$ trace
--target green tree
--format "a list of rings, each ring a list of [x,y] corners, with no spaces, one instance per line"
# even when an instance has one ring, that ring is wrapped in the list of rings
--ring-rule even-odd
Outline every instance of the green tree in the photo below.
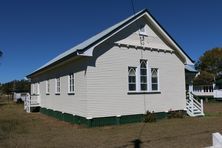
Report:
[[[200,71],[199,75],[198,76],[194,78],[193,83],[195,85],[209,85],[213,84],[214,80],[214,75],[208,72],[204,71]]]
[[[222,69],[222,48],[213,48],[213,49],[206,51],[203,56],[200,57],[199,62],[198,68],[203,71],[204,71],[214,74],[216,76],[221,73]]]
[[[30,82],[26,80],[16,80],[9,82],[5,83],[0,86],[0,92],[3,94],[9,94],[14,91],[24,91],[29,92],[30,90]]]
[[[196,66],[200,73],[194,80],[194,84],[200,84],[204,85],[208,84],[212,84],[214,81],[216,79],[222,75],[222,48],[213,48],[213,49],[206,51],[199,59]]]

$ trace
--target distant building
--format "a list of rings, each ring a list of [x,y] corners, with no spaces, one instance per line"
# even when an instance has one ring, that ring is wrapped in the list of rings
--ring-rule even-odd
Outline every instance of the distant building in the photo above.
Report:
[[[17,90],[12,92],[13,96],[13,100],[16,102],[23,101],[23,102],[29,98],[30,96],[30,95],[28,91],[23,91]]]

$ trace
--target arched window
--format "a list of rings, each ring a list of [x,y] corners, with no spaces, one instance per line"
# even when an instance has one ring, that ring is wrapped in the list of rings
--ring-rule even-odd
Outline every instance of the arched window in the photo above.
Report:
[[[129,91],[136,91],[136,68],[134,67],[128,67],[128,82],[129,86],[128,87]]]
[[[140,60],[140,84],[141,86],[140,87],[142,91],[146,91],[147,89],[147,61],[145,60]]]
[[[151,80],[152,86],[151,84],[152,88],[152,91],[158,91],[158,86],[159,88],[158,84],[158,80],[159,82],[158,77],[158,69],[156,68],[151,68]]]

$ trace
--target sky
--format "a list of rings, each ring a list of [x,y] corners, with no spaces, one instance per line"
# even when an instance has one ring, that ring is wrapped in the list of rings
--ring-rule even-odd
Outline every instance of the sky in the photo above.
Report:
[[[134,13],[132,5],[133,1],[135,11],[137,12],[143,9],[147,9],[161,25],[173,38],[193,60],[197,61],[200,56],[207,50],[217,47],[222,47],[222,10],[221,12],[222,1],[220,0],[0,0],[0,50],[3,51],[3,56],[0,60],[0,83],[10,82],[8,81],[23,79],[24,77],[40,67],[59,54],[71,48],[92,36],[117,23],[130,16]]]

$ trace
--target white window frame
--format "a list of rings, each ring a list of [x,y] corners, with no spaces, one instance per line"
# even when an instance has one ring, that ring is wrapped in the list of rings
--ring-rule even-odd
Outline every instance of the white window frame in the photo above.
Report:
[[[50,93],[50,80],[46,80],[46,94],[49,95]]]
[[[139,64],[140,65],[136,67],[132,66],[128,66],[128,92],[131,93],[129,92],[141,93],[145,93],[160,92],[160,83],[159,72],[159,68],[154,67],[150,67],[148,63],[148,60],[146,59],[140,59]],[[129,81],[129,68],[135,68],[136,73],[135,71],[136,77],[135,75],[136,79],[135,77],[136,83],[135,81],[136,86],[136,90],[130,90],[129,87],[130,82]],[[153,76],[152,73],[152,69],[156,69],[157,75],[157,83],[155,83],[157,86],[157,90],[153,90],[152,85],[153,87],[152,76]],[[141,65],[144,61],[146,65],[146,68],[143,69],[146,69],[146,75],[140,75],[142,74],[141,70],[141,68],[142,70]],[[142,83],[141,80],[141,78],[144,76],[146,76],[146,83]],[[142,90],[142,84],[146,84],[146,90]]]
[[[140,65],[138,69],[140,70],[139,76],[140,78],[140,87],[140,91],[145,92],[149,91],[148,90],[148,67],[147,60],[143,59],[140,59]],[[146,75],[142,75],[141,72],[142,69],[146,69]],[[142,79],[141,78],[144,77],[146,78],[146,83],[142,83],[141,81]],[[141,66],[145,61],[146,68],[141,68]],[[146,89],[144,90],[142,90],[142,85],[146,84],[144,85],[146,85]]]
[[[72,94],[75,93],[75,74],[74,73],[70,73],[68,76],[68,94]],[[72,82],[71,79],[71,78],[73,79],[73,84],[69,83]],[[74,77],[71,77],[72,76]],[[74,88],[71,88],[72,87]]]
[[[38,81],[36,84],[36,95],[39,95],[40,93],[40,83]]]
[[[150,84],[151,82],[150,88],[151,92],[156,92],[160,91],[159,78],[159,68],[155,68],[154,67],[150,68],[150,74],[151,72],[150,79]],[[152,82],[152,75],[153,77],[152,69],[156,69],[157,75],[156,73],[157,77],[157,82],[155,83]],[[157,86],[157,90],[153,90],[153,86],[152,88],[153,84],[156,84]]]
[[[31,94],[34,95],[35,93],[35,89],[34,91],[35,87],[35,83],[32,83],[31,86]]]
[[[128,91],[131,92],[136,92],[137,90],[137,68],[135,67],[129,66],[128,69]],[[133,83],[129,81],[129,77],[130,77],[129,73],[131,70],[132,69],[133,69],[135,73],[135,82]],[[130,85],[135,85],[135,90],[130,90],[130,86],[129,88]]]
[[[61,90],[61,81],[60,77],[56,77],[58,78],[55,78],[55,94],[60,94]]]

